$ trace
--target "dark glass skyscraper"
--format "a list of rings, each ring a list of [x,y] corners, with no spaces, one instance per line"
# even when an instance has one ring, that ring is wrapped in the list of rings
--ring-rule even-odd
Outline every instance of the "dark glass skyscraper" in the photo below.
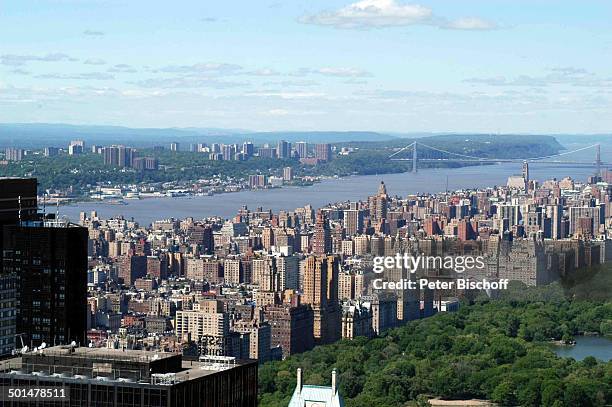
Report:
[[[44,342],[48,344],[64,344],[74,341],[83,343],[86,330],[86,315],[87,229],[69,223],[53,221],[31,221],[16,225],[8,225],[3,227],[4,243],[2,260],[4,272],[15,274],[17,279],[17,334],[23,334],[24,343],[29,346],[37,346]]]
[[[0,351],[5,355],[10,347],[38,346],[43,342],[50,344],[61,344],[84,341],[86,329],[86,312],[87,230],[82,227],[39,214],[36,209],[36,179],[0,179],[0,200],[3,204],[0,227],[0,285],[4,298],[0,305],[2,315],[14,313],[14,318],[3,319],[0,328]]]

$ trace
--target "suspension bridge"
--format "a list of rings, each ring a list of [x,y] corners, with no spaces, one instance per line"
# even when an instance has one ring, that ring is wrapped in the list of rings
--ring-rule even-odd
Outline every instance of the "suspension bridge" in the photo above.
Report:
[[[412,171],[417,172],[419,162],[460,162],[476,164],[513,163],[532,163],[564,166],[585,167],[593,167],[596,174],[601,174],[601,167],[612,166],[612,163],[602,162],[600,144],[595,144],[569,151],[547,156],[523,158],[507,158],[481,157],[449,151],[439,148],[430,146],[416,141],[392,153],[388,158],[394,161],[412,161]],[[593,149],[595,154],[594,161],[589,161],[568,160],[560,158],[579,152],[583,151]],[[410,156],[401,158],[402,153],[406,153]]]

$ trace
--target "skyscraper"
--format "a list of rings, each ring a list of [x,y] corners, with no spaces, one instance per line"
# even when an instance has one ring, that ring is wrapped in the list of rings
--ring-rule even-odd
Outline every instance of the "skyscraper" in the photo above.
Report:
[[[69,145],[68,149],[69,155],[83,154],[85,148],[85,144],[83,140],[72,140]]]
[[[286,181],[292,181],[294,176],[294,172],[292,167],[285,167],[283,170],[283,179]]]
[[[299,158],[307,158],[308,156],[308,145],[305,141],[302,141],[295,143],[295,149]]]
[[[31,220],[36,217],[37,209],[37,184],[36,179],[0,178],[0,279],[0,316],[1,320],[0,331],[0,357],[11,354],[15,347],[15,336],[17,332],[17,273],[11,268],[4,271],[2,262],[3,237],[2,228],[6,225],[16,224],[22,220]]]
[[[279,159],[283,159],[290,158],[291,148],[291,144],[288,142],[284,140],[280,140],[277,145],[277,150],[276,148],[277,156]]]
[[[36,179],[0,178],[0,288],[3,292],[3,299],[0,303],[0,313],[6,317],[0,330],[0,351],[17,346],[60,343],[67,343],[73,340],[83,342],[86,326],[86,310],[87,230],[78,226],[49,218],[44,218],[42,214],[37,214]],[[21,340],[17,343],[13,342],[16,334]],[[12,330],[11,338],[5,337]]]
[[[102,150],[103,157],[105,166],[106,165],[114,166],[122,168],[132,166],[135,153],[135,149],[121,145],[112,145],[114,146],[104,147]]]
[[[524,179],[527,186],[528,188],[530,179],[529,170],[529,165],[527,161],[524,161],[522,167],[522,175]]]
[[[24,150],[19,148],[6,148],[5,153],[5,159],[9,161],[21,161],[23,158],[24,154]]]
[[[326,218],[323,212],[319,210],[317,213],[317,217],[315,225],[312,247],[312,253],[320,255],[330,254],[332,250],[332,242],[330,229]]]
[[[315,158],[326,162],[331,160],[332,158],[332,152],[331,145],[326,143],[322,144],[316,144],[315,147]]]
[[[236,150],[235,145],[223,145],[222,148],[223,159],[227,161],[236,159],[235,158]]]
[[[37,180],[34,178],[0,178],[0,225],[10,224],[14,224],[20,220],[30,220],[34,219],[37,213]]]
[[[344,211],[344,216],[343,220],[346,233],[347,236],[352,236],[362,232],[363,224],[363,212],[358,209],[348,209]]]
[[[319,344],[331,343],[339,339],[341,334],[341,311],[338,302],[338,278],[339,266],[338,259],[334,256],[311,256],[306,259],[306,263],[304,269],[304,295],[303,302],[312,306],[314,317],[314,327],[313,327],[315,342]]]
[[[252,142],[244,142],[243,145],[242,149],[242,153],[247,157],[249,157],[253,156],[254,152],[254,146]]]
[[[558,204],[552,205],[547,206],[547,217],[551,219],[551,230],[550,237],[553,239],[559,239],[564,237],[562,232],[561,223],[563,216],[563,206]]]
[[[12,273],[16,276],[17,290],[17,334],[21,334],[26,346],[37,346],[44,342],[48,344],[65,344],[74,341],[83,343],[85,339],[86,323],[87,247],[87,229],[63,221],[41,220],[3,226],[2,273]]]
[[[377,195],[369,197],[368,201],[370,213],[371,222],[375,225],[382,221],[386,220],[387,212],[387,208],[388,196],[385,184],[381,181],[377,194]]]
[[[312,349],[314,345],[313,328],[313,311],[311,307],[301,303],[297,300],[292,303],[274,304],[265,305],[265,316],[271,326],[271,347],[281,346],[283,358]]]

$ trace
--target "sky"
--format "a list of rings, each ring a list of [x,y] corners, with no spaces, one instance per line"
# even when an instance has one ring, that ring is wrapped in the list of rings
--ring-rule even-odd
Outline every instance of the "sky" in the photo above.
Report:
[[[390,132],[567,133],[578,134],[612,133],[612,2],[603,0],[450,0],[407,2],[396,0],[250,0],[246,1],[68,0],[4,0],[0,2],[0,123],[58,123],[115,125],[134,127],[213,127],[261,131],[356,130]]]

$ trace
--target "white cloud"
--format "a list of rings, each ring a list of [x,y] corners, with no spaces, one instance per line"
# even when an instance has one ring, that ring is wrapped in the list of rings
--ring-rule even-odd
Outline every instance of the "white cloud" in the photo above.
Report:
[[[280,76],[281,74],[277,71],[273,69],[267,68],[262,68],[264,69],[259,69],[247,72],[246,73],[246,74],[256,76]]]
[[[320,98],[325,96],[325,94],[319,92],[283,91],[253,91],[245,94],[245,96],[251,96],[267,98],[277,98],[289,100],[296,99],[315,99]]]
[[[170,78],[152,78],[130,82],[132,84],[143,88],[174,89],[203,88],[226,89],[231,88],[248,87],[249,83],[245,82],[227,81],[222,81],[212,78],[175,77]]]
[[[11,66],[20,66],[24,65],[29,62],[49,62],[72,61],[78,60],[62,53],[50,53],[43,56],[29,55],[24,55],[6,54],[0,55],[0,64]]]
[[[110,80],[114,79],[114,75],[102,72],[86,72],[88,73],[66,74],[53,73],[36,75],[35,78],[42,79],[49,79],[72,80]]]
[[[496,23],[476,17],[465,17],[450,22],[442,26],[442,28],[457,30],[491,30],[499,28]]]
[[[416,25],[428,25],[440,28],[462,30],[489,30],[497,28],[497,24],[477,17],[465,17],[452,21],[436,15],[430,8],[423,5],[402,3],[395,0],[361,0],[336,10],[323,11],[319,13],[301,17],[299,21],[303,23],[336,27],[334,28],[355,29],[380,28]]]
[[[119,73],[135,73],[138,71],[130,65],[126,64],[118,64],[108,69],[108,72]]]
[[[105,34],[104,32],[95,30],[86,30],[82,33],[87,36],[104,36]]]
[[[263,114],[271,116],[284,116],[290,114],[290,113],[288,110],[284,109],[271,109],[267,111],[263,113]]]
[[[314,71],[318,73],[326,76],[349,77],[366,77],[373,76],[368,72],[354,68],[332,67],[326,67],[318,69]]]
[[[608,88],[612,87],[612,77],[603,77],[581,68],[569,67],[558,67],[549,69],[547,74],[538,76],[522,75],[513,78],[509,78],[502,76],[479,78],[470,78],[463,81],[466,83],[477,85],[500,86],[531,87],[565,86],[599,88]]]
[[[301,77],[314,74],[317,75],[321,75],[325,76],[346,78],[369,77],[373,76],[372,73],[357,68],[347,67],[329,67],[313,68],[301,68],[298,70],[289,74],[291,76]]]
[[[158,70],[162,72],[175,73],[219,75],[235,74],[243,69],[240,65],[225,63],[197,63],[199,64],[187,65],[169,65]]]
[[[278,108],[275,108],[259,113],[263,116],[277,117],[290,116],[308,116],[326,114],[322,111],[312,110],[290,110]]]
[[[89,65],[102,65],[106,64],[106,61],[96,58],[89,58],[91,59],[87,59],[82,63]]]
[[[424,6],[409,4],[402,4],[398,3],[394,0],[363,0],[344,7],[335,11],[324,11],[315,15],[305,16],[301,18],[301,22],[320,25],[333,26],[339,28],[358,28],[400,26],[425,23],[432,19],[433,15],[432,10]]]

